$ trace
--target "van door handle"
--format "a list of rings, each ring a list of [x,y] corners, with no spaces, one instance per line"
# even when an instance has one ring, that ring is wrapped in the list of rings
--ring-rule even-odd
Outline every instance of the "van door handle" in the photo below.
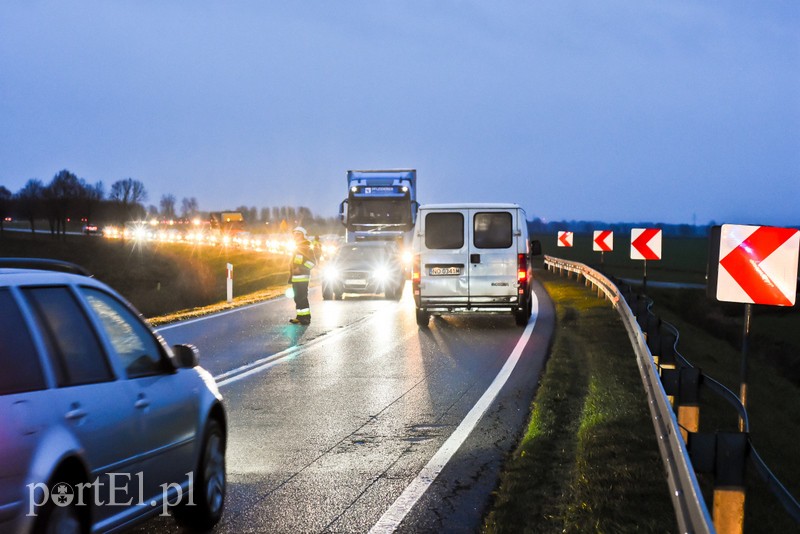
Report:
[[[478,264],[481,262],[480,255],[481,254],[471,254],[470,257],[470,262],[474,264]]]

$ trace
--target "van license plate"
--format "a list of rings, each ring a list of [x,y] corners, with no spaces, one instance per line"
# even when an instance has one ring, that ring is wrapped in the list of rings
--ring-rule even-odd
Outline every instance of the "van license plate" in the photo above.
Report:
[[[432,276],[461,275],[461,266],[444,266],[442,267],[429,267],[429,275]]]

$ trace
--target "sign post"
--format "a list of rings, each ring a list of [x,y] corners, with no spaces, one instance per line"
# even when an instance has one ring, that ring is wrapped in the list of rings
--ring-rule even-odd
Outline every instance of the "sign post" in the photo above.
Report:
[[[613,231],[609,230],[603,230],[599,231],[594,231],[593,240],[593,251],[601,251],[601,266],[604,265],[604,253],[608,251],[609,252],[613,250]]]
[[[743,406],[747,407],[747,357],[752,317],[752,305],[794,306],[796,298],[798,269],[798,257],[800,250],[800,230],[789,228],[726,224],[712,228],[710,243],[712,248],[709,260],[709,296],[721,301],[745,303],[742,348],[740,399]],[[739,426],[743,432],[743,422],[740,417]]]
[[[662,256],[662,230],[657,228],[633,228],[631,231],[631,243],[630,258],[634,260],[644,260],[643,283],[643,294],[647,294],[647,260],[661,260]]]
[[[227,291],[227,302],[232,304],[233,298],[233,266],[231,263],[227,263],[227,277],[226,281]]]
[[[750,337],[753,304],[780,306],[794,306],[797,292],[798,258],[800,251],[800,229],[727,224],[713,227],[711,231],[707,295],[720,301],[744,303],[744,313],[742,342],[740,402],[746,410],[748,402],[748,368],[747,361]],[[743,445],[735,447],[735,454],[728,454],[738,462],[736,471],[742,473],[733,481],[723,479],[714,493],[714,521],[718,531],[743,531],[745,493],[744,480],[744,463],[747,436],[743,418],[739,416],[739,435],[731,436]]]

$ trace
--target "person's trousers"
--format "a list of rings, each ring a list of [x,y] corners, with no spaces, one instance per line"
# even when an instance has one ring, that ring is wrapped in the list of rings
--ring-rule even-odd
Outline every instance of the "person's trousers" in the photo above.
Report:
[[[308,282],[293,282],[292,284],[293,288],[297,319],[304,323],[310,323],[311,316],[310,307],[308,299]]]

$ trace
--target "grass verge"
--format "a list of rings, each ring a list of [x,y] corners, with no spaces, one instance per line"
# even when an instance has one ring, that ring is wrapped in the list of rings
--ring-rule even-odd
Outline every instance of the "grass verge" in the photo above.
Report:
[[[485,521],[484,533],[549,532],[675,532],[677,528],[644,390],[628,336],[615,310],[583,286],[541,270],[537,275],[556,304],[557,326],[549,360],[532,408],[530,424],[519,446],[507,462],[493,506]]]

